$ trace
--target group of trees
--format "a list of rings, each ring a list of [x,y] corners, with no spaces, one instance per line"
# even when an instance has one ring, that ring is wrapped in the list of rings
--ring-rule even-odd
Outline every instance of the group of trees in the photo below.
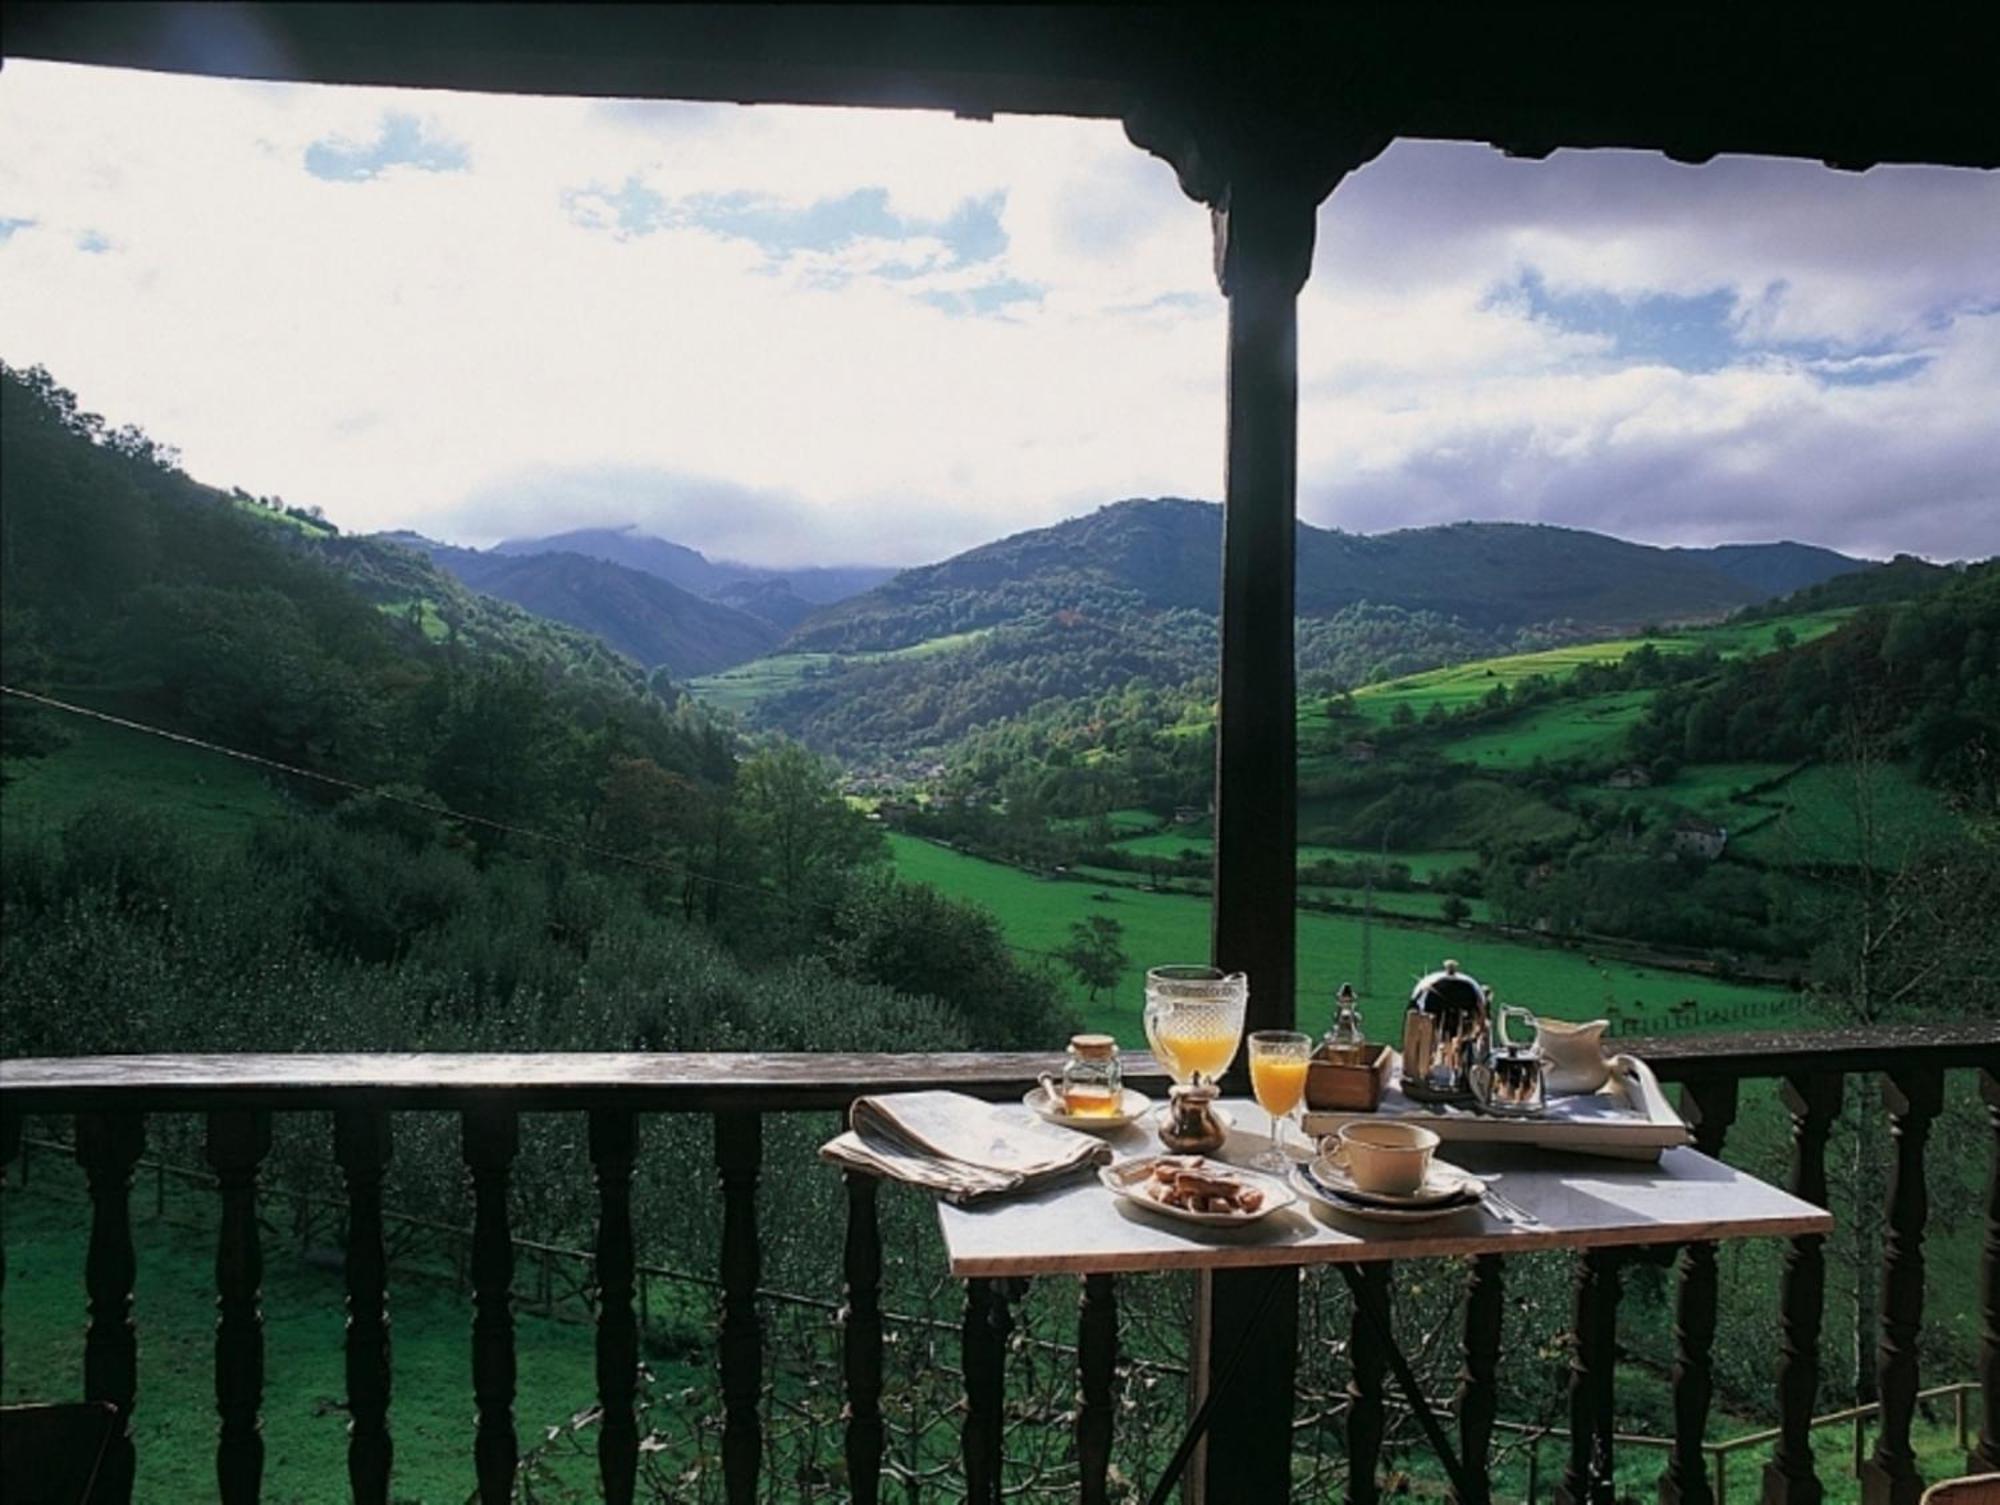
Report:
[[[1865,609],[1835,633],[1773,655],[1730,662],[1708,677],[1663,689],[1631,739],[1639,756],[1672,755],[1691,761],[1790,760],[1821,757],[1843,740],[1858,736],[1880,740],[1891,755],[1910,759],[1922,778],[1954,791],[1990,811],[2000,796],[2000,567],[1988,562],[1910,601]]]

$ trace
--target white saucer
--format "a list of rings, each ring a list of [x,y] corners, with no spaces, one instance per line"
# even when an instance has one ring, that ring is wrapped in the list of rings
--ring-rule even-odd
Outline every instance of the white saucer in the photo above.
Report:
[[[1485,1182],[1454,1165],[1434,1156],[1424,1183],[1415,1193],[1394,1193],[1369,1190],[1359,1186],[1348,1170],[1327,1154],[1320,1154],[1308,1163],[1309,1174],[1328,1190],[1358,1204],[1376,1206],[1391,1210],[1417,1210],[1470,1202],[1485,1194]]]
[[[1390,1223],[1419,1223],[1451,1217],[1479,1207],[1477,1199],[1457,1198],[1441,1203],[1403,1207],[1366,1204],[1350,1200],[1315,1178],[1307,1165],[1295,1164],[1289,1176],[1291,1186],[1309,1200],[1330,1211],[1366,1220]]]
[[[1124,1127],[1138,1120],[1152,1107],[1152,1100],[1143,1093],[1128,1087],[1123,1089],[1119,1113],[1115,1116],[1075,1115],[1067,1113],[1051,1101],[1044,1088],[1038,1084],[1027,1093],[1021,1101],[1042,1120],[1061,1126],[1088,1131],[1112,1130]]]

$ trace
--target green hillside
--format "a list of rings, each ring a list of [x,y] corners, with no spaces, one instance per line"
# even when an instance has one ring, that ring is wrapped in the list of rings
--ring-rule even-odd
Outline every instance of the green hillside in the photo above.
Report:
[[[811,681],[838,673],[848,666],[907,661],[948,654],[972,645],[986,635],[983,631],[969,631],[927,640],[898,649],[850,654],[794,652],[779,653],[692,678],[685,687],[700,700],[721,709],[743,715],[765,700],[806,687]]]

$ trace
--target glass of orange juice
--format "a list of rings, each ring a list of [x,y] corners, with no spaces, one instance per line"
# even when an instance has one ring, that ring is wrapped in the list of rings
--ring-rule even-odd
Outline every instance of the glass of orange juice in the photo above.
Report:
[[[1161,966],[1147,972],[1144,1021],[1148,1042],[1155,1056],[1178,1084],[1188,1084],[1197,1073],[1211,1081],[1218,1079],[1232,1064],[1240,1043],[1248,996],[1247,981],[1243,973],[1227,974],[1206,966]]]
[[[1271,1147],[1250,1161],[1255,1168],[1280,1171],[1288,1166],[1281,1125],[1288,1121],[1303,1099],[1312,1051],[1312,1038],[1298,1031],[1257,1031],[1249,1035],[1249,1057],[1253,1093],[1271,1119]]]

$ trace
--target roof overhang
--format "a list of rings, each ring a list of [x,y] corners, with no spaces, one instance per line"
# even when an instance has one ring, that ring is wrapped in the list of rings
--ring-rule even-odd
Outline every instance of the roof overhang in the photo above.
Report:
[[[1530,157],[1568,146],[1655,149],[1692,162],[1728,152],[1811,158],[1854,169],[1888,161],[2000,167],[2000,111],[1993,108],[1993,79],[2000,76],[2000,21],[1989,7],[1801,7],[1749,4],[1323,4],[1310,7],[461,4],[15,3],[6,6],[0,51],[9,56],[239,78],[606,97],[941,109],[978,117],[1009,113],[1121,118],[1195,101],[1205,111],[1281,101],[1286,117],[1387,136],[1480,141]]]

